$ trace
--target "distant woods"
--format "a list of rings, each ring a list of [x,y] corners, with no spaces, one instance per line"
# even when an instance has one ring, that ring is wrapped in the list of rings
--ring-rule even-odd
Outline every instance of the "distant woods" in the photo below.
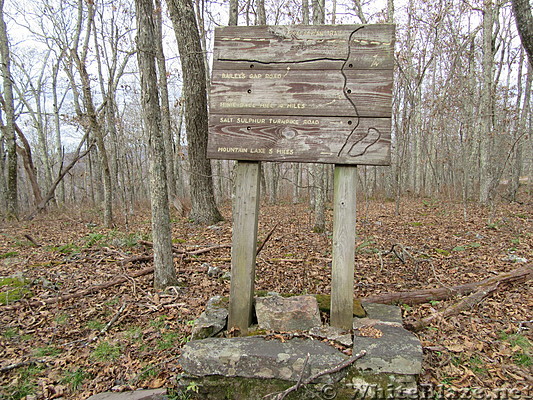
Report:
[[[358,196],[395,199],[399,213],[403,195],[444,197],[458,201],[491,204],[497,201],[531,202],[533,172],[531,35],[533,20],[529,1],[498,2],[491,0],[422,2],[418,0],[369,2],[351,1],[291,0],[282,4],[274,0],[228,1],[220,13],[220,4],[201,0],[181,0],[153,1],[154,33],[147,51],[154,53],[158,103],[159,122],[151,127],[144,107],[151,99],[141,96],[141,76],[137,60],[135,0],[106,1],[0,0],[1,133],[0,138],[0,218],[24,218],[47,209],[81,207],[95,209],[106,226],[128,219],[139,206],[146,206],[151,199],[150,164],[154,146],[153,126],[162,131],[157,144],[159,161],[151,175],[164,169],[169,202],[182,215],[200,223],[213,223],[221,218],[218,208],[232,196],[234,162],[205,160],[207,100],[212,52],[211,35],[216,24],[227,25],[379,23],[397,23],[392,133],[392,165],[388,167],[358,167]],[[325,206],[332,195],[332,167],[327,165],[262,163],[261,189],[265,201],[310,202],[314,211],[310,222],[322,231]]]

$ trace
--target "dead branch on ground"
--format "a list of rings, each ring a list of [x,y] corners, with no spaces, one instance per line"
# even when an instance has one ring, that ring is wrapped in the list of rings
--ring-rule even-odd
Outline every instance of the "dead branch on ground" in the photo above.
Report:
[[[177,254],[193,255],[192,256],[203,254],[209,252],[213,250],[224,248],[231,248],[231,244],[219,244],[221,245],[216,245],[205,248],[192,251],[181,250],[174,246],[172,246],[172,251]],[[148,241],[140,240],[138,243],[151,248],[153,247],[153,243]]]
[[[24,237],[29,241],[35,246],[37,247],[41,247],[42,245],[37,242],[33,237],[28,234],[24,234]]]
[[[280,222],[279,222],[274,225],[274,226],[266,236],[265,238],[259,246],[256,251],[256,256],[260,253],[263,248],[270,238],[274,231],[276,229]]]
[[[278,393],[268,394],[262,398],[264,399],[270,398],[272,400],[282,400],[289,394],[297,390],[301,387],[311,383],[320,377],[325,375],[332,374],[338,372],[351,365],[366,354],[366,350],[362,350],[361,352],[344,361],[340,363],[334,367],[320,372],[304,380],[303,380],[301,376],[296,384],[288,388],[282,392]],[[305,372],[305,367],[302,371],[302,376]]]
[[[90,343],[95,341],[101,336],[105,334],[118,320],[126,308],[127,304],[128,303],[123,303],[122,305],[117,312],[109,322],[94,336],[89,340],[88,339],[87,343]]]
[[[0,373],[5,373],[18,368],[27,366],[39,363],[44,363],[47,361],[45,360],[29,360],[25,361],[11,364],[0,368]]]

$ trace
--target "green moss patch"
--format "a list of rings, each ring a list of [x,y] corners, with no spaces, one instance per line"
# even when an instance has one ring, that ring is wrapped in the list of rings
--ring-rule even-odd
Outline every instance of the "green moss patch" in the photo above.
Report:
[[[323,312],[330,313],[331,295],[314,295],[318,302],[319,310]],[[366,317],[366,312],[362,306],[360,300],[354,298],[353,303],[353,315],[357,317],[362,318]]]
[[[5,305],[15,302],[26,296],[31,298],[32,292],[25,288],[15,288],[10,290],[0,292],[0,304]]]
[[[0,259],[5,259],[15,257],[19,255],[19,253],[14,251],[10,252],[8,252],[1,254],[0,255]]]
[[[12,303],[19,300],[24,297],[31,297],[32,293],[26,286],[30,283],[26,279],[21,277],[12,276],[10,277],[0,278],[0,304],[5,305]]]

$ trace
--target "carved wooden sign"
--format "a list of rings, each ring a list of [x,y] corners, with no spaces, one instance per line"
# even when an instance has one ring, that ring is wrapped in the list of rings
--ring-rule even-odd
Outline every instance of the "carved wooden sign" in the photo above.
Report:
[[[372,25],[296,26],[224,27],[215,29],[214,58],[210,97],[208,157],[219,159],[314,162],[345,164],[390,165],[390,157],[394,38],[394,24]]]

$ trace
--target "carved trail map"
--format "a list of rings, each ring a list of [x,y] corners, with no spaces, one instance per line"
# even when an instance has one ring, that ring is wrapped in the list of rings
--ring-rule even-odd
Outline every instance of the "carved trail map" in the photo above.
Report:
[[[371,25],[223,27],[215,29],[214,60],[210,95],[208,157],[218,159],[314,162],[344,164],[390,165],[392,93],[394,56],[394,24]]]

